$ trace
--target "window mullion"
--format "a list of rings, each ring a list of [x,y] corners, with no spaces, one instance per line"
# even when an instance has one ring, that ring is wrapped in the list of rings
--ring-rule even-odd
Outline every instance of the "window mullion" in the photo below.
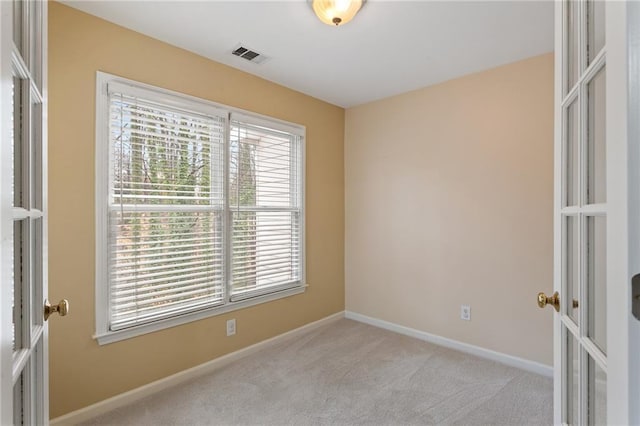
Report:
[[[232,244],[232,223],[229,199],[230,183],[230,171],[231,145],[230,141],[231,125],[231,113],[228,113],[226,117],[224,137],[223,143],[224,147],[224,161],[223,184],[224,216],[223,214],[224,244],[223,252],[224,260],[224,268],[223,275],[225,290],[224,300],[227,305],[231,300],[231,288],[232,284],[231,280]]]

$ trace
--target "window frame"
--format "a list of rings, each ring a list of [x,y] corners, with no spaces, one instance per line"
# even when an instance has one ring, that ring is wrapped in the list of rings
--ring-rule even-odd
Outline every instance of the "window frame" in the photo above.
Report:
[[[306,131],[305,126],[287,122],[170,90],[146,84],[103,72],[97,70],[96,77],[95,177],[95,260],[96,264],[95,277],[95,298],[96,332],[94,338],[102,345],[138,336],[217,315],[291,296],[305,292],[307,286],[306,279],[305,197]],[[146,99],[159,102],[163,105],[183,108],[224,117],[225,121],[223,174],[224,200],[224,228],[228,236],[231,225],[228,199],[230,130],[232,121],[239,117],[249,123],[294,134],[300,138],[300,184],[300,280],[292,286],[252,297],[235,301],[231,300],[229,263],[231,258],[231,241],[228,237],[224,243],[224,298],[223,303],[208,308],[118,330],[111,330],[109,325],[110,299],[109,294],[108,231],[108,213],[110,206],[109,186],[112,160],[110,153],[109,124],[109,103],[108,88],[110,84],[131,95],[141,95]]]

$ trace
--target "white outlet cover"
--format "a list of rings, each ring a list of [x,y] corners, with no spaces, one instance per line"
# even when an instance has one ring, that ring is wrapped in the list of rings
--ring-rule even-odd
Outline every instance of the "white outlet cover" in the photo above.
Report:
[[[236,320],[234,319],[230,319],[232,320],[227,320],[226,327],[226,332],[227,336],[231,336],[236,334]]]
[[[464,320],[470,321],[471,319],[470,305],[461,305],[461,309],[460,314],[461,319]]]

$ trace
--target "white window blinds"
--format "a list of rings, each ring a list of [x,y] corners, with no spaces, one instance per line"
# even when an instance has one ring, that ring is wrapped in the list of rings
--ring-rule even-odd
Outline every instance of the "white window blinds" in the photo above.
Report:
[[[268,118],[230,110],[207,101],[152,87],[98,72],[96,170],[96,320],[98,341],[109,342],[178,324],[304,291],[304,128]]]
[[[231,300],[238,300],[300,284],[302,271],[301,244],[302,220],[302,190],[301,137],[293,133],[280,130],[262,124],[258,125],[232,115],[230,136],[229,201],[232,232]]]
[[[110,166],[108,214],[109,324],[111,330],[117,330],[213,306],[224,301],[224,146],[225,118],[168,106],[147,99],[109,90],[109,136]]]

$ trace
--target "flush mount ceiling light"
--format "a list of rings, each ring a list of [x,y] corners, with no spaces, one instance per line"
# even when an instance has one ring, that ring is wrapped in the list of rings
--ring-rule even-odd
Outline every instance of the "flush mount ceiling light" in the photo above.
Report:
[[[365,0],[311,0],[313,10],[319,19],[324,23],[330,25],[337,26],[345,24],[352,20],[361,8]]]

